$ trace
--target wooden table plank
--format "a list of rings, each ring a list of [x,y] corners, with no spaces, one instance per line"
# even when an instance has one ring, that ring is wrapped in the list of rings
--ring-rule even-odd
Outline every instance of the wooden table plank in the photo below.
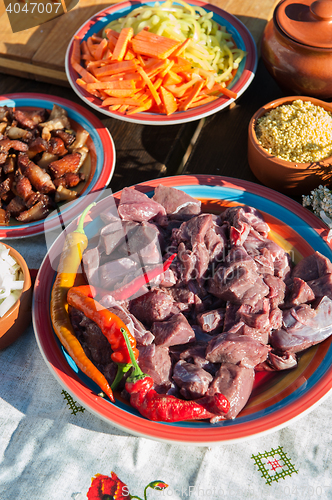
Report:
[[[32,63],[39,66],[48,67],[64,72],[66,50],[70,40],[73,35],[85,21],[98,12],[116,1],[96,0],[81,0],[76,7],[65,15],[60,17],[49,32],[40,46],[32,58]],[[64,40],[60,39],[64,36]]]
[[[250,86],[241,97],[237,100],[235,105],[220,112],[206,119],[198,138],[194,145],[190,156],[180,173],[193,174],[201,173],[228,176],[260,183],[251,172],[247,159],[248,124],[251,118],[258,108],[267,103],[284,95],[280,89],[267,71],[260,60],[256,75]]]
[[[104,0],[80,0],[79,4],[70,12],[43,25],[16,33],[12,34],[6,11],[1,15],[4,10],[3,0],[0,0],[2,8],[0,12],[0,70],[8,74],[22,75],[32,79],[49,81],[58,83],[62,85],[68,85],[65,75],[64,66],[65,53],[70,40],[78,28],[92,15],[111,3],[116,3],[115,0],[108,1]],[[242,22],[246,25],[257,43],[272,12],[276,0],[211,0],[212,3],[239,17]]]

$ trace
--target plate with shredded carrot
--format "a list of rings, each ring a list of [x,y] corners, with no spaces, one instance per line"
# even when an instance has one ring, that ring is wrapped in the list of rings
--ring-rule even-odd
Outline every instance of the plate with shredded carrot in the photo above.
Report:
[[[108,7],[89,19],[73,36],[66,53],[66,74],[72,87],[82,100],[96,110],[111,117],[134,123],[161,125],[183,123],[200,119],[226,108],[246,90],[254,77],[257,64],[256,45],[249,31],[236,17],[217,7],[198,0],[191,0],[189,4],[181,0],[164,2],[124,2]]]

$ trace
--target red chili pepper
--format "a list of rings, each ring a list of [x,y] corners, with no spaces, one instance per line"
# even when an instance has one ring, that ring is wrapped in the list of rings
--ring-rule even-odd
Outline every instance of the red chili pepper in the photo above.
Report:
[[[175,397],[176,396],[158,394],[152,387],[154,383],[152,377],[146,376],[142,379],[132,380],[130,376],[125,386],[130,395],[130,403],[135,408],[145,417],[151,420],[167,422],[174,422],[186,420],[191,420],[212,418],[217,415],[226,414],[229,410],[230,405],[227,399],[221,394],[217,393],[213,396],[208,396],[200,398],[196,400],[182,400]]]
[[[118,289],[113,291],[109,292],[115,300],[125,300],[140,290],[142,286],[146,285],[153,279],[166,271],[170,266],[173,261],[178,254],[174,253],[164,262],[162,266],[156,266],[155,268],[148,271],[139,276],[129,283]]]
[[[130,403],[135,408],[146,418],[156,421],[171,422],[212,418],[218,415],[226,414],[229,410],[230,406],[229,402],[222,394],[217,393],[212,396],[207,396],[194,400],[183,400],[171,395],[165,395],[159,394],[152,388],[154,383],[152,378],[141,371],[131,350],[129,339],[125,338],[127,333],[123,332],[134,369],[127,380],[125,386],[126,389],[130,395]]]
[[[93,299],[96,294],[95,288],[88,286],[84,286],[74,287],[69,290],[67,294],[67,298],[68,304],[80,310],[86,316],[97,324],[109,342],[113,350],[111,357],[114,362],[118,364],[124,364],[126,365],[131,363],[131,358],[123,333],[125,333],[129,340],[128,341],[134,357],[137,359],[139,354],[136,348],[136,340],[131,334],[123,321],[117,316]]]

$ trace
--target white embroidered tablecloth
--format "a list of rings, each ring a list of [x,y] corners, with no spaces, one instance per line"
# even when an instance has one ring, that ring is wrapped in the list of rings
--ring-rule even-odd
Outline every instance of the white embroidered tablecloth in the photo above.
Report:
[[[311,412],[281,430],[242,442],[204,447],[170,444],[132,436],[103,421],[78,405],[74,405],[70,395],[63,390],[46,365],[38,348],[31,324],[22,337],[11,346],[0,352],[0,457],[0,500],[26,499],[35,500],[86,500],[92,477],[99,474],[110,477],[112,470],[125,485],[122,489],[123,498],[130,498],[129,494],[143,499],[145,486],[156,481],[161,483],[161,489],[147,488],[146,495],[147,500],[175,499],[211,500],[268,499],[332,499],[332,466],[331,462],[332,438],[332,397],[328,397]],[[38,268],[45,253],[43,237],[8,242],[24,254],[30,268]]]

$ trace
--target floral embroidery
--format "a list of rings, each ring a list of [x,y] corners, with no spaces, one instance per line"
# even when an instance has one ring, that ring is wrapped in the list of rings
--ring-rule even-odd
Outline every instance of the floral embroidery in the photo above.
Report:
[[[127,485],[121,481],[115,473],[111,471],[111,476],[96,474],[92,479],[91,485],[88,491],[87,496],[88,500],[122,500],[135,499],[142,500],[140,497],[130,494]],[[144,500],[147,500],[147,490],[150,488],[161,491],[169,486],[163,481],[158,480],[150,483],[144,488]]]

